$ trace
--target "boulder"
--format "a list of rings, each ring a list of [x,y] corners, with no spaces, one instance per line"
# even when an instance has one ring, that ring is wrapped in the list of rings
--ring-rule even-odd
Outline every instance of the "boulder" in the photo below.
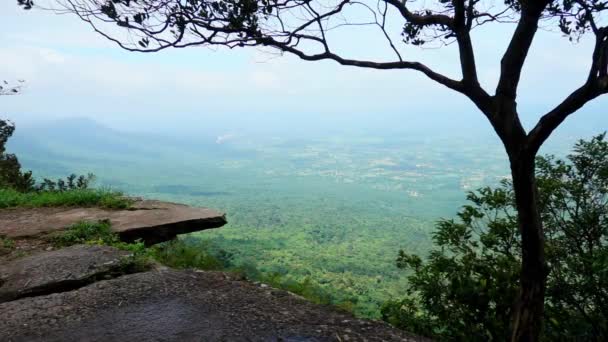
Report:
[[[26,298],[0,304],[0,340],[13,341],[167,341],[398,341],[423,341],[418,337],[412,336],[381,322],[356,319],[351,315],[331,308],[310,303],[290,293],[236,279],[225,273],[166,269],[128,275],[105,281],[101,281],[73,291],[44,296]]]
[[[223,226],[227,221],[223,213],[207,208],[192,207],[185,205],[159,201],[141,200],[134,203],[131,208],[124,210],[112,210],[97,208],[50,208],[6,209],[0,210],[0,236],[14,239],[35,237],[60,231],[73,224],[83,220],[94,221],[107,219],[111,222],[113,231],[117,232],[123,241],[130,242],[140,239],[149,245],[170,240],[178,235]]]
[[[72,290],[89,284],[97,280],[124,274],[134,269],[133,261],[128,257],[130,253],[112,247],[102,246],[76,245],[64,249],[36,254],[31,256],[19,259],[5,265],[0,265],[0,303],[20,298],[47,294]]]

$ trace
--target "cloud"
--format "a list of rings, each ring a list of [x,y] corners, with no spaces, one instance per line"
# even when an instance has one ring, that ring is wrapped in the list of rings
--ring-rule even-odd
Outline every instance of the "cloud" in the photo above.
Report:
[[[43,61],[50,64],[60,64],[65,63],[66,59],[65,56],[58,52],[50,49],[48,49],[43,48],[39,50],[39,53]]]
[[[261,88],[268,90],[276,90],[280,88],[281,83],[279,78],[277,74],[272,72],[261,70],[254,70],[249,74],[249,78],[254,87]]]

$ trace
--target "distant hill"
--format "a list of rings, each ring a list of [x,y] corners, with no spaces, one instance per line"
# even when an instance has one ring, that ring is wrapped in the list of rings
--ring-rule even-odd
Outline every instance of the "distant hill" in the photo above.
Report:
[[[201,153],[226,153],[229,148],[224,144],[220,145],[216,143],[217,136],[203,136],[196,138],[183,138],[151,133],[138,133],[115,130],[88,118],[79,117],[38,123],[31,125],[18,126],[14,136],[9,142],[8,146],[11,151],[18,154],[24,154],[30,157],[54,158],[67,159],[73,158],[84,159],[96,159],[100,158],[121,159],[122,157],[153,158],[170,155],[176,152],[187,155]]]
[[[41,123],[29,126],[17,127],[14,138],[9,146],[17,152],[29,153],[50,153],[54,156],[60,155],[64,158],[69,158],[72,154],[80,157],[93,156],[97,154],[102,154],[151,156],[155,154],[154,148],[162,142],[155,141],[154,137],[143,137],[130,133],[120,132],[102,125],[93,120],[84,118],[75,118]]]
[[[103,179],[102,184],[120,185],[119,172],[143,172],[146,164],[148,168],[168,165],[178,168],[215,157],[240,156],[249,152],[236,149],[229,143],[218,144],[215,139],[224,132],[213,135],[194,137],[185,137],[124,131],[114,129],[87,118],[76,117],[27,125],[17,125],[15,133],[8,143],[8,152],[17,154],[24,168],[33,170],[37,177],[55,177],[64,176],[70,173],[82,173],[93,172]]]

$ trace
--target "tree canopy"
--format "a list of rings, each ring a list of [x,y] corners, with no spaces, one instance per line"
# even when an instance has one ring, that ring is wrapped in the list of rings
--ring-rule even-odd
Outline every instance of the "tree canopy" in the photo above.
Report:
[[[513,301],[517,293],[521,259],[521,241],[518,233],[512,184],[507,180],[498,188],[487,187],[468,194],[469,204],[464,206],[458,215],[459,219],[440,220],[433,238],[436,246],[425,261],[420,257],[401,251],[397,260],[398,267],[412,270],[405,300],[385,304],[383,311],[384,319],[408,330],[446,340],[503,340],[508,334]],[[543,335],[546,340],[562,340],[566,339],[602,341],[608,338],[608,260],[608,145],[603,134],[588,141],[578,141],[567,161],[548,156],[538,158],[537,176],[541,198],[540,205],[545,231],[547,259],[550,270],[547,282],[547,295],[545,301],[546,322]]]

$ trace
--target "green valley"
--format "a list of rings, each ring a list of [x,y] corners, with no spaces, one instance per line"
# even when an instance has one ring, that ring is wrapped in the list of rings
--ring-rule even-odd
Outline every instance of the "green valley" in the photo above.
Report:
[[[215,208],[226,212],[229,223],[225,227],[188,236],[185,242],[217,257],[227,268],[245,273],[249,277],[298,291],[319,302],[338,305],[361,316],[379,318],[379,307],[387,300],[401,298],[407,274],[394,266],[399,249],[424,254],[431,246],[429,235],[438,219],[453,216],[464,201],[466,191],[485,185],[496,184],[508,175],[506,161],[498,142],[489,138],[448,138],[426,139],[413,135],[366,135],[348,134],[306,139],[294,139],[256,135],[209,135],[196,137],[168,138],[157,134],[120,132],[87,120],[74,119],[29,127],[20,127],[8,148],[18,154],[25,168],[42,177],[60,177],[68,172],[93,173],[98,176],[98,186],[121,190],[130,195]]]

